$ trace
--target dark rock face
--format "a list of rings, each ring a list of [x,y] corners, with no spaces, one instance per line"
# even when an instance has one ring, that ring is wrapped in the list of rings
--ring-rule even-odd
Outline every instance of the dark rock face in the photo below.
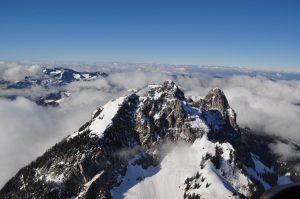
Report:
[[[225,119],[230,125],[231,126],[236,129],[238,127],[237,124],[236,120],[237,116],[236,112],[232,109],[227,109],[227,110],[225,114]]]
[[[232,127],[237,130],[238,126],[236,122],[236,118],[237,116],[235,112],[230,106],[224,93],[221,89],[217,88],[213,88],[215,89],[210,90],[208,94],[205,97],[205,98],[195,102],[193,102],[193,104],[201,109],[209,111],[214,110],[218,111],[222,116],[227,125]]]
[[[206,95],[204,99],[206,103],[204,104],[210,109],[215,109],[219,111],[223,115],[226,110],[230,108],[226,97],[222,90],[218,88],[214,88]]]
[[[98,108],[93,114],[91,120],[85,124],[74,134],[64,139],[30,164],[19,171],[0,191],[0,198],[66,198],[70,197],[87,198],[111,198],[111,190],[121,183],[120,179],[125,175],[127,166],[133,157],[140,154],[134,162],[146,169],[150,166],[157,166],[162,159],[154,153],[167,141],[173,142],[182,141],[192,143],[206,135],[211,143],[228,143],[235,149],[230,151],[229,160],[224,160],[222,148],[216,145],[214,155],[207,153],[200,165],[201,170],[210,162],[214,165],[214,170],[220,170],[224,162],[233,168],[232,173],[224,174],[223,179],[229,184],[234,172],[239,172],[254,179],[246,188],[251,197],[258,197],[264,190],[262,183],[247,172],[246,168],[256,169],[252,153],[258,154],[261,162],[274,168],[274,172],[270,173],[265,177],[273,186],[278,177],[278,173],[292,172],[292,169],[286,169],[275,162],[277,158],[268,151],[268,144],[274,141],[268,137],[258,136],[238,127],[236,123],[236,113],[231,109],[223,92],[219,89],[212,89],[204,99],[194,102],[188,102],[183,93],[172,81],[168,81],[151,88],[142,96],[137,92],[126,97],[119,107],[111,122],[100,136],[90,128],[96,122],[108,119],[100,114],[107,110],[106,106]],[[200,182],[194,185],[194,189],[198,189],[207,177],[196,174],[185,181],[185,196],[189,197],[192,179]],[[237,188],[235,194],[242,198],[246,196]],[[209,188],[211,184],[207,183],[203,185]],[[299,174],[294,170],[294,177]]]
[[[51,106],[55,107],[59,105],[59,104],[60,103],[56,102],[62,98],[62,92],[59,92],[55,93],[51,93],[47,95],[44,97],[42,97],[36,100],[36,104],[44,106]]]

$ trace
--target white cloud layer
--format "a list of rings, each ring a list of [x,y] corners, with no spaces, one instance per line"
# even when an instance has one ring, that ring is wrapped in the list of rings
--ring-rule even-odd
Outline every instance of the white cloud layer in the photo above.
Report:
[[[299,158],[300,156],[299,152],[297,152],[297,150],[295,146],[281,142],[277,142],[269,145],[270,148],[275,152],[284,160],[290,160],[295,158]],[[298,168],[300,168],[298,164],[297,167]]]
[[[23,80],[26,76],[39,77],[42,73],[42,68],[38,65],[25,65],[27,66],[16,64],[17,63],[3,64],[0,63],[0,68],[1,66],[0,73],[0,78],[4,80],[13,82]]]
[[[89,82],[74,82],[68,85],[67,89],[71,91],[71,97],[62,102],[61,106],[57,108],[46,108],[38,106],[33,102],[21,97],[13,101],[0,98],[0,187],[21,168],[41,154],[47,149],[67,135],[79,128],[84,122],[89,120],[90,114],[97,106],[102,105],[109,100],[123,95],[131,88],[141,88],[147,84],[160,83],[167,79],[173,79],[185,92],[186,96],[193,95],[204,96],[212,87],[219,87],[224,90],[231,106],[236,110],[238,117],[238,123],[242,126],[247,126],[259,133],[268,133],[290,138],[300,143],[300,106],[294,105],[300,102],[300,81],[273,81],[263,77],[231,76],[224,78],[213,78],[205,76],[194,68],[192,69],[181,67],[126,67],[102,66],[98,68],[89,66],[80,70],[99,70],[111,73],[107,78]],[[39,75],[41,67],[33,66],[22,67],[18,65],[0,70],[0,76],[7,79],[16,81],[25,77],[24,75]],[[37,96],[45,91],[41,88],[34,88],[26,91],[8,90],[0,90],[0,96],[12,94],[25,96],[32,95]],[[274,146],[270,149],[286,151],[283,147]]]

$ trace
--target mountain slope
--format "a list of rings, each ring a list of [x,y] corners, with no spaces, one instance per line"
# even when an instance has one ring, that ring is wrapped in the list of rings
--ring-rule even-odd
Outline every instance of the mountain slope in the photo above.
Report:
[[[239,198],[256,198],[266,189],[276,185],[298,180],[298,173],[290,166],[296,162],[279,161],[268,149],[268,144],[275,142],[275,138],[255,135],[248,129],[241,129],[236,123],[236,114],[229,104],[223,92],[217,88],[211,90],[204,99],[194,101],[185,97],[183,92],[171,81],[167,81],[160,85],[150,85],[138,91],[110,102],[94,111],[91,119],[76,132],[61,141],[36,160],[19,171],[0,191],[0,198],[125,198],[224,198],[228,197]]]

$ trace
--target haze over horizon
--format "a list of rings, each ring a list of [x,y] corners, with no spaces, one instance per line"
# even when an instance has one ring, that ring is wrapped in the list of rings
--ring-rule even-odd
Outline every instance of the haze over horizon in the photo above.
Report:
[[[92,1],[88,3],[81,1],[53,1],[43,2],[31,0],[26,2],[14,1],[1,1],[0,6],[0,21],[2,25],[0,41],[0,60],[81,61],[155,63],[245,67],[259,69],[277,69],[298,71],[300,67],[300,25],[299,1],[292,0],[284,1],[220,1],[192,1],[186,2],[172,1],[138,1],[134,0],[126,1]]]

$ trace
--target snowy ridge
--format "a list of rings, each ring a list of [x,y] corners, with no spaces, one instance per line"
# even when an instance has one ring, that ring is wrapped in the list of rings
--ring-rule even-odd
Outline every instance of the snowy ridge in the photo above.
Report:
[[[128,96],[124,96],[114,100],[112,100],[107,103],[102,107],[97,108],[92,114],[93,119],[88,128],[90,131],[90,135],[93,136],[97,136],[102,139],[104,131],[111,125],[112,125],[112,119],[113,119],[124,102]],[[83,129],[83,130],[74,133],[67,137],[69,139],[73,138],[86,130],[87,129]]]
[[[109,102],[103,106],[102,110],[99,116],[96,117],[89,127],[89,130],[91,130],[91,134],[97,135],[100,139],[103,135],[103,132],[112,124],[112,120],[124,102],[124,100],[127,98],[125,97],[121,97],[117,99]]]
[[[91,180],[86,183],[85,183],[83,191],[79,193],[80,194],[76,197],[73,197],[77,199],[80,198],[84,196],[84,193],[85,195],[88,189],[89,189],[93,182],[95,182],[103,173],[103,171],[93,177]]]

